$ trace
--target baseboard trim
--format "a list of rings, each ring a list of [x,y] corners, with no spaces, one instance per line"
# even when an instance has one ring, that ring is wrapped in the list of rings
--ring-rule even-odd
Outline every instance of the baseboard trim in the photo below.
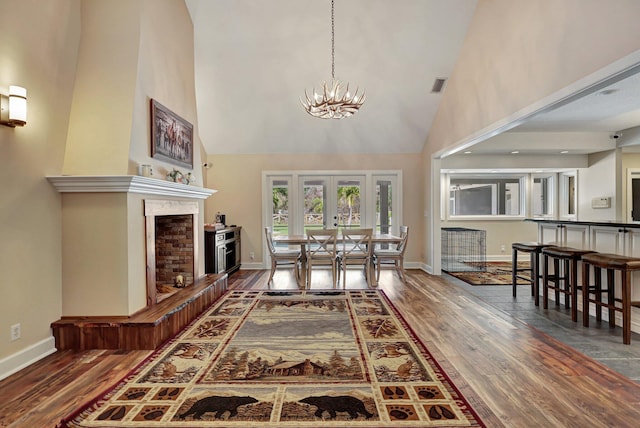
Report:
[[[416,262],[412,262],[414,263],[405,264],[405,268],[412,269],[418,269],[423,271],[431,275],[433,275],[433,267],[424,263]]]
[[[0,380],[4,379],[14,374],[47,356],[56,352],[54,336],[50,336],[50,337],[34,344],[14,354],[0,360]]]
[[[241,266],[241,270],[263,270],[268,269],[265,263],[259,262],[248,263],[242,262]]]
[[[489,255],[485,258],[487,262],[510,262],[513,260],[512,259],[511,255]],[[528,261],[529,259],[528,257],[524,258],[520,257],[519,261]]]

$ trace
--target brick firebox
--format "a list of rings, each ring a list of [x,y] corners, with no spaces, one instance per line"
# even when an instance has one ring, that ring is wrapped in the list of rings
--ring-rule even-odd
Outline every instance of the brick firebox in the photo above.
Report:
[[[197,236],[194,232],[197,226],[199,209],[197,202],[168,200],[148,200],[144,201],[146,225],[147,281],[148,306],[158,302],[159,295],[157,287],[161,285],[173,285],[175,277],[179,274],[185,276],[185,285],[193,284],[195,268],[198,264],[199,257],[198,250],[199,246]]]
[[[155,241],[156,261],[156,286],[166,285],[167,286],[174,286],[176,277],[181,274],[184,279],[184,285],[188,285],[194,283],[194,266],[193,225],[193,220],[192,215],[173,215],[169,216],[156,216],[156,237]]]

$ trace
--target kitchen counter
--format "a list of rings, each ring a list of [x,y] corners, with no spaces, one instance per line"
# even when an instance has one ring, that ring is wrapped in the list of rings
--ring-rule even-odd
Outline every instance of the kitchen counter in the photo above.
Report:
[[[640,252],[640,224],[634,224],[610,221],[576,221],[541,219],[525,219],[537,223],[538,235],[538,242],[581,249],[587,249],[604,253],[612,253],[637,257]]]
[[[640,223],[627,223],[615,221],[582,221],[564,220],[544,219],[528,218],[524,221],[530,221],[535,222],[541,224],[552,224],[573,225],[600,226],[611,227],[628,228],[640,228]]]

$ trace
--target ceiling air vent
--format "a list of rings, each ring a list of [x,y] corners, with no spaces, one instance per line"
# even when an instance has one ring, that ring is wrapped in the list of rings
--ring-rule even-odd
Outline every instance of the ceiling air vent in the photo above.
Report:
[[[432,93],[440,93],[443,89],[444,86],[447,79],[445,78],[436,78],[432,87],[431,92]]]

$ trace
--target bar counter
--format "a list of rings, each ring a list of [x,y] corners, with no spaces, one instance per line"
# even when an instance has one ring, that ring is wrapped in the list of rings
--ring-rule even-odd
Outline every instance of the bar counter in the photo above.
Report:
[[[612,253],[629,256],[640,257],[640,223],[628,223],[613,221],[582,221],[539,219],[528,219],[524,221],[532,221],[537,223],[538,235],[538,242],[582,249],[587,249],[604,253]]]
[[[569,224],[595,226],[604,226],[624,228],[640,228],[640,223],[628,223],[616,221],[589,221],[567,220],[540,219],[537,218],[528,218],[524,221],[530,221],[538,223],[557,224]]]

